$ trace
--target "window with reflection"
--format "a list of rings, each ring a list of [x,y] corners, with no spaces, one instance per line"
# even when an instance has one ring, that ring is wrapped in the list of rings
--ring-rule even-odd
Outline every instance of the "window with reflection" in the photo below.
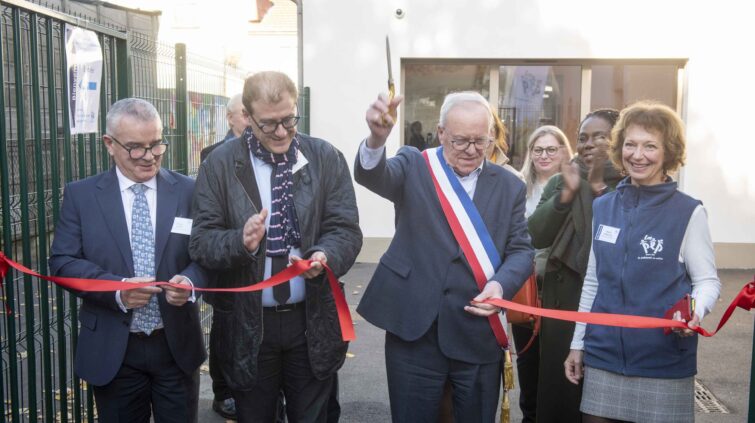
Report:
[[[404,145],[414,145],[420,148],[437,146],[436,132],[440,110],[444,98],[448,93],[467,90],[476,91],[485,97],[489,98],[490,80],[489,65],[459,64],[406,64],[404,70],[405,83],[404,118],[403,126],[404,132]]]
[[[638,100],[655,100],[674,108],[676,107],[677,85],[677,74],[678,66],[673,64],[665,64],[661,65],[592,65],[591,97],[591,108],[613,108],[618,110]]]
[[[512,166],[520,170],[525,157],[527,139],[536,128],[543,125],[554,125],[563,130],[573,145],[579,121],[581,94],[581,66],[500,66],[499,71],[499,113],[508,130],[509,156]]]
[[[677,75],[682,63],[614,63],[607,64],[573,63],[567,64],[524,64],[502,65],[495,63],[404,63],[403,143],[421,148],[437,146],[436,131],[440,108],[444,98],[450,92],[469,90],[478,92],[486,98],[491,98],[491,90],[497,89],[498,111],[507,128],[508,154],[512,166],[520,170],[526,154],[526,142],[533,130],[542,125],[555,125],[564,131],[573,147],[576,147],[576,136],[581,117],[582,98],[590,98],[589,109],[608,108],[620,109],[638,100],[647,99],[657,100],[671,107],[676,108],[678,84]],[[582,87],[583,69],[591,69],[591,86]],[[494,78],[497,72],[498,79],[491,81],[491,74]]]

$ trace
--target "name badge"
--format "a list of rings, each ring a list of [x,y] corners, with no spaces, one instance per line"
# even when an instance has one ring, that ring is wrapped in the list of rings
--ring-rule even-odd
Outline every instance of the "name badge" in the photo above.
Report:
[[[171,231],[173,233],[186,235],[190,235],[192,227],[193,220],[188,218],[176,217],[173,224]]]
[[[596,240],[610,243],[615,245],[620,232],[620,228],[600,224],[598,228],[595,238]]]

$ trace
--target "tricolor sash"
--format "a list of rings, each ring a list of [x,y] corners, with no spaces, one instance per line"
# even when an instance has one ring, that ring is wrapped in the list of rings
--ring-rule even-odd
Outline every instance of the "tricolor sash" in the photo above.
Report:
[[[478,287],[482,291],[485,285],[493,276],[501,263],[501,258],[485,225],[476,207],[456,176],[443,157],[443,147],[426,150],[422,152],[429,170],[436,192],[446,219],[470,266]],[[488,317],[493,332],[501,348],[508,348],[508,340],[502,323],[498,315],[494,314]]]

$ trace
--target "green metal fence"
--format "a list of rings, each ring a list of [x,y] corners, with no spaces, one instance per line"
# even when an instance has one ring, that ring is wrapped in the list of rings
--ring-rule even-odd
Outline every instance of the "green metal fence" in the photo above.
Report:
[[[223,64],[188,55],[183,45],[166,46],[139,34],[132,34],[87,22],[20,0],[4,0],[0,6],[0,55],[2,59],[0,107],[4,116],[0,120],[0,240],[3,252],[9,257],[46,275],[51,239],[65,183],[93,175],[111,167],[110,159],[101,141],[101,133],[71,136],[67,117],[64,24],[84,25],[98,34],[103,51],[103,77],[100,102],[100,128],[104,128],[104,117],[109,105],[118,99],[130,96],[145,98],[155,104],[163,119],[165,137],[172,144],[163,165],[186,174],[196,173],[199,149],[218,141],[228,128],[224,115],[228,86],[240,91],[243,73]],[[73,372],[73,357],[78,329],[78,299],[57,287],[11,271],[6,279],[2,306],[9,310],[0,321],[0,420],[16,422],[57,421],[66,422],[97,421],[92,392]],[[204,326],[209,329],[210,309],[201,304]]]
[[[3,94],[0,99],[3,115],[0,142],[0,172],[2,220],[2,245],[4,254],[46,274],[51,231],[58,212],[63,185],[67,182],[94,174],[109,166],[108,156],[97,134],[70,137],[67,116],[64,31],[65,23],[76,23],[70,18],[24,2],[4,1],[1,9],[0,42]],[[2,351],[2,401],[0,411],[5,421],[94,421],[92,394],[71,371],[73,353],[77,332],[77,299],[46,283],[11,272],[5,282],[5,303],[9,311],[0,325],[0,347]],[[101,104],[106,105],[123,96],[117,83],[119,75],[118,51],[126,48],[125,35],[111,29],[101,27],[98,31],[104,54]]]

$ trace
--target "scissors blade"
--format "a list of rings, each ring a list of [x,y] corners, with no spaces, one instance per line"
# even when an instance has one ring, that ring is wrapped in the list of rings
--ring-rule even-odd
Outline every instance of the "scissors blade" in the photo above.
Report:
[[[389,39],[387,35],[386,36],[386,53],[387,57],[388,75],[388,82],[389,86],[393,86],[394,82],[392,74],[391,57],[391,56]]]

